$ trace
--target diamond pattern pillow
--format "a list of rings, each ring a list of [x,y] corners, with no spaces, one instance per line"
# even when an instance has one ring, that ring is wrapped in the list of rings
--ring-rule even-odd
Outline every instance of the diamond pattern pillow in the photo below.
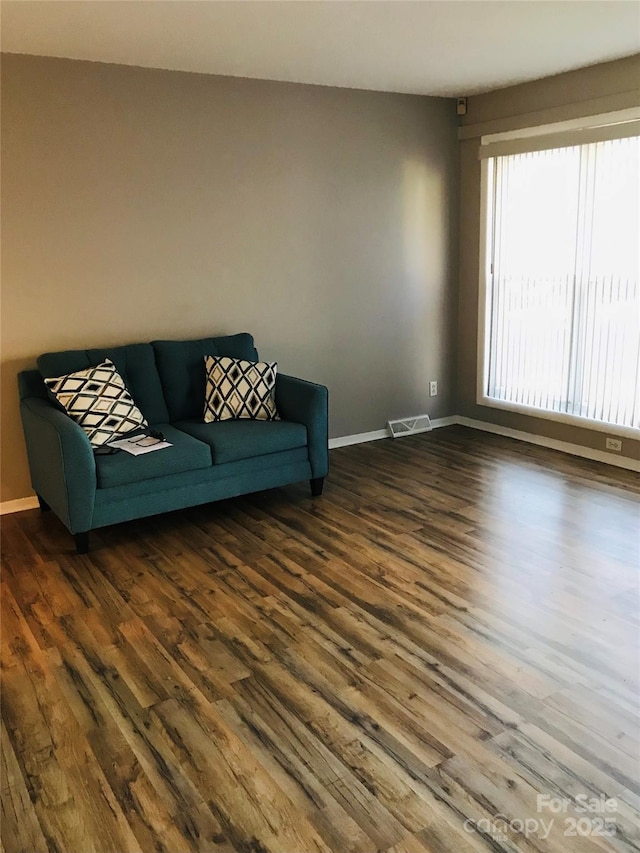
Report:
[[[87,434],[93,447],[100,447],[116,437],[149,425],[142,413],[135,404],[122,378],[111,361],[107,359],[102,364],[63,376],[52,378],[45,378],[46,385],[71,418],[78,423]]]
[[[234,419],[276,420],[280,419],[276,409],[274,395],[277,370],[277,363],[256,362],[228,357],[205,356],[205,366],[207,375],[204,414],[204,422],[209,422]]]

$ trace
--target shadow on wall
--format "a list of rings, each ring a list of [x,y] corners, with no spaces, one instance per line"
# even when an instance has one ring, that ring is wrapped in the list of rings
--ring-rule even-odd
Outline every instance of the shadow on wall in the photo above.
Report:
[[[0,383],[5,392],[0,414],[0,430],[5,448],[11,448],[11,454],[3,453],[1,474],[0,501],[7,501],[22,498],[33,494],[29,476],[24,438],[20,419],[17,375],[20,371],[35,368],[35,358],[3,360],[0,370]]]

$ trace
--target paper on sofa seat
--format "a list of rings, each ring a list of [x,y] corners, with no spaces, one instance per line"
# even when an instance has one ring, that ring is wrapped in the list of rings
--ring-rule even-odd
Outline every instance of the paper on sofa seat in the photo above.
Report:
[[[160,441],[150,436],[139,436],[131,438],[126,438],[109,442],[107,446],[123,450],[128,453],[136,456],[140,455],[172,446],[172,444],[166,441]]]

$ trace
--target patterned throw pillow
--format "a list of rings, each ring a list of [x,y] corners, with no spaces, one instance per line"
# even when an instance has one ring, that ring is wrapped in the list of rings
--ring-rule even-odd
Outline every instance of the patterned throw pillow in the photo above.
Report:
[[[207,377],[204,413],[204,422],[209,422],[234,419],[280,420],[275,404],[274,393],[278,363],[255,362],[227,357],[205,356],[205,365]]]
[[[49,389],[71,418],[78,423],[87,434],[93,447],[100,447],[116,437],[148,426],[147,421],[135,404],[125,385],[124,381],[111,361],[107,359],[99,365],[55,378],[44,378]]]

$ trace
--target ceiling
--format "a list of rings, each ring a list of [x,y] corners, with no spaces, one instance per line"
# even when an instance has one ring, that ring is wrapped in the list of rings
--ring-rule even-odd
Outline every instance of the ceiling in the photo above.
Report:
[[[177,70],[375,90],[444,96],[473,94],[640,52],[640,3],[627,0],[567,0],[509,0],[502,2],[479,0],[413,0],[303,0],[65,0],[2,0],[2,51],[44,55]]]

